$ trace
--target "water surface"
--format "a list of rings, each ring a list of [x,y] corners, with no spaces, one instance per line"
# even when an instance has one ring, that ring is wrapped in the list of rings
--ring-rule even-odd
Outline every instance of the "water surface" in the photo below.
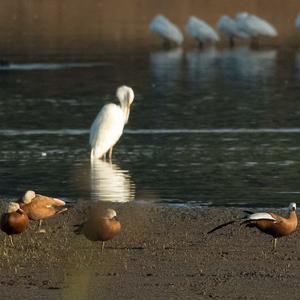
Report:
[[[239,47],[235,49],[225,49],[185,50],[181,49],[126,52],[119,48],[105,54],[103,59],[89,61],[85,59],[60,63],[51,58],[51,62],[24,62],[0,67],[0,161],[1,195],[12,200],[28,188],[44,193],[74,200],[135,201],[142,203],[151,202],[169,204],[249,206],[273,207],[278,206],[287,206],[290,201],[297,202],[299,193],[300,129],[299,75],[300,69],[299,54],[294,51],[271,49],[253,50],[246,47]],[[123,83],[132,86],[136,95],[129,121],[124,135],[114,150],[112,163],[101,162],[91,166],[89,160],[88,129],[102,105],[110,101],[115,101],[115,88]]]

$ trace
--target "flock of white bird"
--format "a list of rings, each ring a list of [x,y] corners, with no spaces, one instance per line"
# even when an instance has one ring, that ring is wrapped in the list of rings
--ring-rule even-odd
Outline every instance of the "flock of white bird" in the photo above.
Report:
[[[233,18],[226,15],[220,17],[217,26],[219,33],[229,38],[230,44],[233,47],[235,38],[248,39],[256,39],[261,36],[270,37],[276,37],[278,33],[275,27],[267,21],[253,14],[245,12],[240,12]],[[203,20],[192,15],[187,21],[186,28],[186,33],[191,37],[197,40],[200,46],[204,46],[208,44],[213,44],[219,41],[220,39],[218,32],[207,23]],[[184,39],[183,35],[180,29],[163,15],[157,15],[149,24],[150,29],[161,37],[164,41],[166,45],[174,44],[181,45]],[[296,28],[300,29],[300,13],[297,17],[295,22]]]
[[[108,153],[108,159],[112,160],[112,151],[114,146],[120,138],[123,132],[124,127],[128,121],[130,111],[130,107],[134,99],[134,93],[131,87],[125,86],[121,86],[116,90],[116,95],[121,105],[110,103],[105,105],[100,111],[92,124],[90,131],[91,161],[92,163],[100,159],[105,160]],[[277,31],[274,26],[265,20],[255,15],[243,12],[237,14],[234,19],[225,15],[220,18],[217,24],[218,31],[229,38],[232,47],[236,38],[248,39],[251,38],[257,38],[261,36],[274,37],[278,35]],[[188,20],[186,26],[186,32],[193,38],[197,40],[200,46],[216,43],[220,40],[219,34],[208,24],[204,21],[192,15]],[[180,29],[165,17],[161,15],[157,15],[149,24],[150,29],[162,37],[166,44],[174,43],[178,45],[182,44],[184,38]],[[300,13],[296,19],[295,25],[300,30]]]

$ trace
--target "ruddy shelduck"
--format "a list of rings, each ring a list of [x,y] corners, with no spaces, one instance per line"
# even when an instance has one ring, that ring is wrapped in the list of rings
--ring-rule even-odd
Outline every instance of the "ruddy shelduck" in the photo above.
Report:
[[[121,224],[116,218],[117,214],[115,210],[111,209],[107,209],[100,211],[96,209],[96,210],[91,213],[88,220],[81,224],[75,225],[73,226],[78,227],[73,231],[77,234],[84,234],[86,238],[92,241],[102,241],[102,248],[101,253],[104,249],[104,242],[113,239],[116,235],[120,233],[121,229]]]
[[[287,219],[277,214],[273,213],[260,212],[258,213],[253,213],[246,217],[241,218],[227,222],[216,227],[207,233],[211,233],[216,230],[240,220],[244,219],[240,225],[246,225],[246,227],[255,227],[264,233],[271,235],[273,238],[272,245],[273,243],[273,250],[276,250],[277,237],[278,238],[289,235],[296,231],[298,222],[297,220],[296,207],[296,203],[289,203],[289,215]]]
[[[29,222],[28,216],[24,212],[20,207],[19,203],[14,202],[10,202],[8,205],[7,212],[2,214],[1,219],[0,226],[1,224],[1,230],[6,233],[9,237],[12,245],[13,245],[12,236],[12,235],[17,234],[19,234],[23,232],[27,229]]]
[[[33,191],[29,190],[24,195],[21,202],[20,201],[20,206],[23,210],[28,216],[30,220],[39,221],[39,232],[45,232],[45,230],[40,230],[41,226],[42,220],[49,218],[63,212],[68,209],[63,206],[65,206],[65,202],[59,199],[37,194]]]

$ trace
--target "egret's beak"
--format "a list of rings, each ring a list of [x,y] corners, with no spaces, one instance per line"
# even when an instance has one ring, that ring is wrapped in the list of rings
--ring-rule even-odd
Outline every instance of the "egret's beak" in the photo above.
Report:
[[[125,119],[125,124],[127,124],[129,118],[130,110],[130,106],[129,99],[126,103],[125,110],[124,109]]]

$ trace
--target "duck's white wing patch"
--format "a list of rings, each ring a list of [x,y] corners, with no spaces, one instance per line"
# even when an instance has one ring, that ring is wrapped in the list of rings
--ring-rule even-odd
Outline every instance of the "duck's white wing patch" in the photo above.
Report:
[[[268,213],[253,213],[255,214],[250,215],[247,220],[267,220],[278,221],[273,217],[272,216],[272,215]]]
[[[54,205],[59,206],[64,206],[66,203],[62,200],[57,198],[53,198]]]

